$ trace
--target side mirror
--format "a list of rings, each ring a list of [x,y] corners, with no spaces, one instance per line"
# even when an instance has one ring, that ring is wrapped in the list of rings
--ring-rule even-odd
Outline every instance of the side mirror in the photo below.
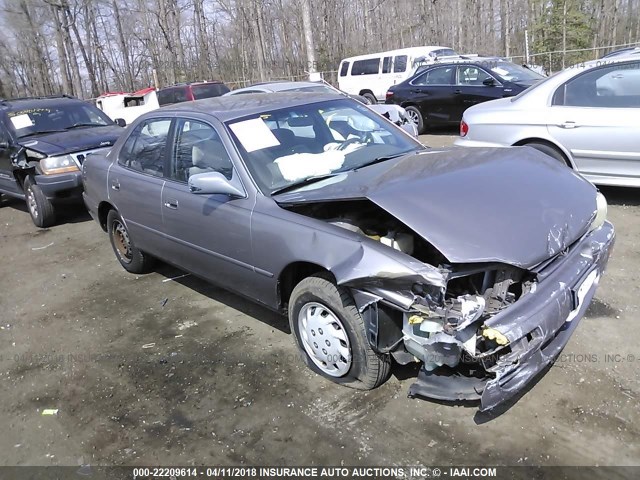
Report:
[[[122,118],[116,118],[114,121],[117,125],[121,127],[125,127],[127,125],[126,121]]]
[[[225,176],[218,172],[211,172],[209,173],[202,173],[191,176],[188,180],[188,185],[191,193],[198,194],[216,194],[227,195],[231,197],[244,197],[245,193],[230,183]]]
[[[495,79],[491,78],[488,78],[483,81],[483,85],[488,86],[494,86],[496,82],[495,83]]]

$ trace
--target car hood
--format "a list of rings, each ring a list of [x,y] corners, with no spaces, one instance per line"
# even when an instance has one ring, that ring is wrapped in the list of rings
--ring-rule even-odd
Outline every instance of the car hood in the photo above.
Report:
[[[527,80],[522,80],[512,81],[511,83],[515,84],[516,85],[525,89],[532,86],[540,81],[540,79],[531,79]]]
[[[82,127],[71,130],[27,137],[20,139],[20,144],[24,147],[49,156],[58,155],[112,146],[119,137],[124,131],[121,127],[114,125],[97,127]]]
[[[275,195],[274,200],[281,205],[367,199],[394,216],[436,248],[452,263],[500,262],[524,268],[530,268],[564,250],[588,230],[596,209],[596,188],[564,165],[528,146],[504,149],[454,149],[416,153],[339,175],[291,192]]]

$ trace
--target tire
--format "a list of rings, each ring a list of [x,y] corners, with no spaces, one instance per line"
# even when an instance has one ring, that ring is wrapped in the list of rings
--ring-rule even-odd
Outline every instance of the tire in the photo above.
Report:
[[[129,233],[121,217],[116,210],[109,210],[107,218],[107,229],[111,244],[116,257],[124,269],[131,273],[139,274],[146,273],[151,270],[155,262],[155,259],[137,248],[130,239]]]
[[[289,323],[297,346],[307,366],[316,373],[336,383],[356,389],[369,390],[377,387],[385,382],[390,376],[390,356],[374,352],[366,337],[363,319],[348,291],[336,285],[327,274],[318,274],[303,279],[293,290],[289,304]],[[329,355],[330,359],[341,357],[336,363],[322,362],[323,353]],[[315,349],[320,357],[310,355]],[[350,358],[344,356],[347,351]]]
[[[51,226],[55,223],[56,217],[54,206],[42,191],[40,187],[28,176],[24,181],[23,189],[24,189],[26,203],[33,222],[38,228],[46,228]]]
[[[543,143],[535,142],[525,143],[525,146],[529,146],[539,151],[544,153],[565,165],[570,166],[566,158],[562,152],[556,148],[550,145]]]
[[[405,108],[407,116],[416,126],[419,135],[424,133],[425,131],[424,117],[418,108],[414,106],[409,106]]]
[[[366,100],[368,104],[377,104],[378,102],[376,98],[372,93],[368,92],[362,94],[362,97]]]

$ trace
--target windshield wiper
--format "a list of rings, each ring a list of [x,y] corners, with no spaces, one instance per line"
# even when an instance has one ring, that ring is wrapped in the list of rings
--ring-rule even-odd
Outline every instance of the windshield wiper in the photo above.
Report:
[[[288,185],[277,189],[271,192],[272,196],[277,194],[284,193],[294,190],[313,183],[329,178],[333,177],[344,172],[337,172],[328,174],[309,177],[305,179]]]
[[[357,171],[362,168],[389,160],[397,158],[419,150],[410,150],[389,155],[377,157],[370,161],[353,168],[353,171]]]
[[[76,123],[71,126],[65,128],[65,130],[68,130],[76,128],[85,127],[89,127],[106,126],[106,125],[91,123]]]

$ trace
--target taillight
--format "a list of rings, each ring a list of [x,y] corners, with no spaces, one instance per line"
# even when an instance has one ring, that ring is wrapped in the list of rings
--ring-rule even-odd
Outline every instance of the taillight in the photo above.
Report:
[[[387,91],[386,94],[386,99],[388,99],[392,97],[393,97],[394,93],[393,91]]]
[[[464,137],[468,134],[469,128],[468,124],[463,120],[462,120],[460,124],[460,136],[462,137]]]

